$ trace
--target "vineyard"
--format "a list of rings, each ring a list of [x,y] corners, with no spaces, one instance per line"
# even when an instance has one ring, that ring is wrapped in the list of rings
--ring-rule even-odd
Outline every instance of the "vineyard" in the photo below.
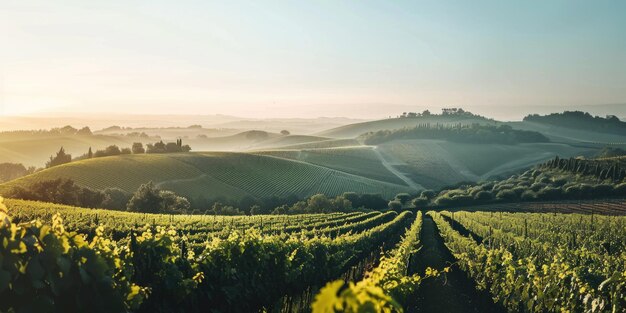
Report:
[[[389,198],[398,193],[410,191],[408,187],[400,184],[378,180],[304,162],[275,157],[241,153],[214,152],[216,153],[195,153],[156,155],[132,155],[98,158],[73,162],[41,171],[31,175],[0,185],[0,193],[8,191],[14,186],[27,186],[33,182],[61,178],[69,178],[83,186],[101,190],[110,187],[117,187],[129,192],[133,192],[142,184],[152,180],[158,187],[192,198],[200,196],[212,198],[221,197],[237,199],[247,196],[259,197],[295,195],[299,197],[305,197],[315,194],[338,195],[347,191],[366,193],[377,193]]]
[[[389,183],[401,185],[405,184],[402,180],[385,168],[378,156],[371,147],[352,147],[348,148],[307,149],[299,150],[279,150],[256,152],[256,154],[267,155],[306,162],[343,172]]]
[[[626,217],[596,214],[532,213],[443,211],[423,213],[367,212],[298,215],[220,216],[146,214],[89,209],[28,201],[5,199],[0,234],[2,238],[0,277],[0,312],[13,308],[18,312],[42,312],[52,308],[75,312],[206,312],[206,308],[218,312],[364,312],[417,312],[447,305],[436,304],[438,291],[447,290],[448,294],[469,293],[472,299],[484,296],[487,302],[481,311],[620,312],[626,307]],[[475,301],[460,305],[479,306]]]

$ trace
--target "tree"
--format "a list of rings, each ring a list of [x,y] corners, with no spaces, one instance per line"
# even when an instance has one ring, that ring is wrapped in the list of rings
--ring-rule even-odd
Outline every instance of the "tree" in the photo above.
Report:
[[[148,213],[184,213],[191,207],[189,202],[186,198],[176,195],[174,192],[161,190],[155,187],[151,181],[145,184],[142,184],[129,200],[126,208],[130,211]]]
[[[92,132],[88,126],[82,128],[75,133],[78,135],[92,135]]]
[[[283,135],[290,135],[290,132],[287,130],[281,130],[280,134],[281,133]]]
[[[63,147],[62,146],[58,152],[57,152],[56,156],[51,156],[49,161],[47,162],[46,163],[46,168],[48,168],[59,165],[71,162],[72,158],[70,154],[65,153],[65,151]]]
[[[131,149],[133,154],[141,154],[145,153],[145,150],[142,143],[140,142],[136,142],[132,144],[132,149]]]
[[[162,213],[179,213],[179,214],[187,212],[190,208],[190,204],[188,200],[184,197],[178,196],[174,192],[170,191],[164,191],[166,190],[158,192],[161,198],[161,202],[160,207]]]
[[[93,158],[93,154],[92,149],[90,146],[87,154],[87,158]]]
[[[321,194],[317,194],[310,197],[307,202],[307,211],[310,213],[327,213],[331,212],[332,207],[332,203],[331,202],[325,195]]]
[[[266,213],[263,213],[260,206],[258,205],[254,205],[250,207],[250,215],[261,215]]]
[[[158,190],[151,181],[141,185],[133,195],[129,201],[127,205],[128,210],[130,211],[148,213],[157,213],[160,209],[161,200],[159,188]]]

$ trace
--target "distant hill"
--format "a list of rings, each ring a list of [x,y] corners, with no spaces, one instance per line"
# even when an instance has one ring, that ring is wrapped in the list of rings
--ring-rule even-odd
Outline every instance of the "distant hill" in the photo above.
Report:
[[[28,186],[34,182],[59,178],[69,178],[83,186],[101,190],[110,187],[117,187],[129,192],[133,192],[142,184],[152,180],[158,187],[189,197],[222,198],[238,199],[245,196],[262,197],[294,195],[304,197],[319,193],[333,196],[349,191],[361,193],[377,193],[389,198],[400,192],[411,192],[410,188],[405,185],[390,183],[313,164],[284,158],[243,153],[214,152],[210,153],[158,154],[129,155],[97,158],[74,162],[47,169],[0,185],[0,193],[9,191],[13,186]]]
[[[422,124],[441,124],[445,125],[452,124],[471,124],[475,123],[486,124],[498,124],[498,122],[480,116],[465,114],[458,115],[454,114],[446,115],[435,115],[408,117],[401,117],[351,124],[331,129],[317,133],[317,135],[322,136],[338,138],[354,138],[365,133],[386,130],[391,130],[405,128],[412,128]]]
[[[617,116],[608,116],[605,118],[597,116],[593,116],[588,113],[580,111],[566,111],[562,113],[555,113],[543,116],[537,114],[525,116],[524,121],[544,124],[581,130],[582,129],[597,132],[626,136],[626,122],[621,122]]]

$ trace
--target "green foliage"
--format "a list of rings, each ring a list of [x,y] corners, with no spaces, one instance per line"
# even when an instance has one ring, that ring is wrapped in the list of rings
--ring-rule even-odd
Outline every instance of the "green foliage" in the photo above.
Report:
[[[119,254],[120,258],[115,264],[131,287],[125,306],[142,303],[134,312],[206,312],[207,308],[216,311],[250,312],[271,307],[282,296],[299,294],[311,285],[320,285],[341,275],[384,242],[397,235],[409,224],[413,216],[410,212],[381,214],[376,212],[366,214],[360,213],[285,217],[266,216],[254,217],[217,217],[209,219],[191,216],[177,216],[142,214],[100,210],[88,210],[12,200],[11,206],[23,206],[14,212],[19,220],[26,220],[25,212],[30,210],[31,216],[49,216],[48,205],[71,216],[72,228],[80,229],[82,233],[94,233],[99,238],[106,238],[106,230],[96,224],[103,222],[111,226],[112,235],[123,230],[124,234],[118,243],[107,239],[112,252]],[[209,225],[219,223],[224,232],[202,233]],[[183,236],[173,225],[188,227]],[[141,222],[151,221],[145,226],[136,226]],[[193,232],[201,232],[197,238]],[[17,304],[13,309],[22,309]],[[278,227],[279,222],[287,223]]]
[[[430,212],[448,247],[458,261],[459,266],[475,280],[479,288],[490,291],[494,299],[512,312],[620,312],[626,308],[626,266],[624,217],[563,214],[459,212],[446,212],[440,213]],[[481,244],[457,232],[442,216],[453,219],[471,233],[482,238]]]
[[[346,283],[341,280],[330,282],[320,291],[312,305],[313,313],[340,312],[402,312],[409,296],[413,295],[419,285],[424,278],[439,275],[439,271],[428,268],[423,276],[415,275],[407,276],[409,259],[419,248],[419,238],[422,221],[422,215],[420,211],[411,227],[407,229],[403,238],[396,248],[386,255],[382,256],[379,265],[365,275],[364,279],[356,283]],[[447,272],[447,267],[442,271]]]
[[[129,271],[124,262],[128,260],[129,253],[114,242],[101,236],[101,230],[88,242],[83,235],[66,231],[59,216],[55,214],[51,225],[46,225],[37,220],[26,224],[16,224],[10,221],[0,197],[0,243],[0,284],[0,311],[13,310],[18,313],[25,312],[125,312],[131,309],[136,309],[146,295],[146,290],[130,282]]]

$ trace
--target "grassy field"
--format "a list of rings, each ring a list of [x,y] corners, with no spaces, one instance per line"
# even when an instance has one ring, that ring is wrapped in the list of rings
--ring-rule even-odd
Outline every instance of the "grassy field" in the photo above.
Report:
[[[275,157],[243,153],[214,152],[208,153],[167,154],[155,155],[132,155],[98,158],[74,162],[52,168],[0,185],[0,192],[6,191],[15,186],[25,186],[38,181],[59,178],[69,178],[84,186],[97,189],[117,187],[133,193],[141,184],[152,181],[161,188],[170,190],[189,197],[203,196],[208,198],[223,197],[236,199],[247,195],[258,197],[297,195],[303,197],[318,193],[337,195],[347,191],[353,191],[363,193],[378,193],[390,198],[397,193],[409,191],[406,186],[373,179],[299,161]]]

